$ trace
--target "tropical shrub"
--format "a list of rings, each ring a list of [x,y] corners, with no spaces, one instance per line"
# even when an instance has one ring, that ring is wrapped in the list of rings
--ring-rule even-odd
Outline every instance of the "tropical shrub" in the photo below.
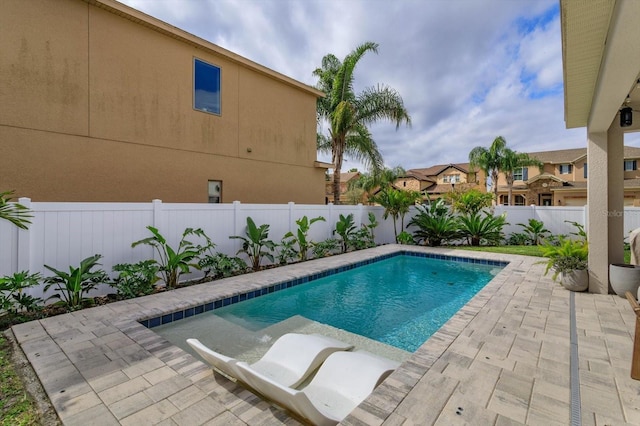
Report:
[[[544,227],[544,223],[535,219],[529,219],[528,224],[524,224],[520,223],[516,225],[523,227],[523,232],[528,238],[528,243],[532,245],[536,245],[541,244],[542,240],[547,236],[551,234],[549,230]]]
[[[198,258],[206,248],[212,246],[211,240],[206,235],[202,229],[187,228],[183,233],[177,249],[172,248],[156,228],[152,226],[147,226],[147,228],[152,234],[152,236],[135,242],[130,246],[135,247],[141,244],[150,245],[155,249],[159,257],[159,260],[152,260],[159,265],[159,270],[163,280],[168,288],[173,288],[178,284],[180,276],[185,273],[189,273],[192,268],[199,269]],[[208,243],[204,246],[196,245],[186,239],[192,235],[204,238]]]
[[[340,247],[340,242],[336,239],[330,238],[323,241],[315,243],[312,248],[312,252],[315,258],[319,258],[328,256],[333,254],[338,251]]]
[[[417,242],[424,241],[427,246],[439,246],[442,244],[458,238],[459,234],[458,221],[449,208],[441,198],[427,205],[416,206],[418,212],[407,225],[419,228],[412,234]]]
[[[108,282],[108,277],[105,271],[101,269],[93,270],[100,265],[98,262],[102,255],[97,254],[86,258],[81,261],[80,265],[76,268],[69,266],[69,273],[61,271],[47,265],[43,265],[56,275],[45,278],[45,285],[44,290],[48,291],[50,287],[55,286],[56,293],[47,299],[57,298],[68,307],[72,309],[81,308],[83,304],[88,300],[85,296],[88,292],[96,288],[99,284]]]
[[[501,243],[504,238],[503,228],[507,223],[505,213],[499,216],[495,216],[485,211],[482,216],[481,212],[459,216],[460,229],[461,237],[467,239],[467,243],[473,246],[478,246],[482,243],[489,245],[496,245]]]
[[[385,211],[383,217],[385,219],[391,216],[394,224],[394,234],[396,242],[398,242],[397,221],[400,217],[401,221],[401,229],[404,229],[404,218],[410,207],[414,205],[421,197],[420,193],[416,191],[409,191],[399,190],[392,187],[387,187],[376,194],[376,196],[372,198],[372,201],[378,203],[384,207]]]
[[[291,232],[286,233],[283,238],[286,239],[291,239],[293,243],[298,245],[297,254],[298,258],[302,261],[307,260],[309,248],[314,244],[308,238],[308,233],[312,224],[319,221],[325,221],[324,217],[320,216],[309,220],[306,215],[301,218],[295,221],[298,226],[295,234]]]
[[[42,277],[39,273],[29,274],[28,271],[21,271],[9,276],[0,277],[0,309],[8,312],[14,315],[23,311],[32,312],[39,309],[42,299],[34,297],[24,293],[24,290],[38,285]]]
[[[154,289],[154,285],[159,279],[157,275],[159,271],[159,267],[156,261],[152,260],[145,260],[134,264],[126,263],[113,265],[113,271],[118,272],[118,276],[112,280],[109,285],[116,289],[118,295],[126,299],[147,295],[152,293]]]
[[[375,237],[374,230],[379,224],[375,215],[373,212],[368,212],[368,224],[362,224],[362,229],[367,231],[369,242],[368,247],[375,247]]]
[[[354,215],[350,214],[346,216],[340,214],[338,222],[336,224],[336,229],[334,230],[334,234],[337,233],[341,238],[341,252],[343,253],[347,252],[351,244],[351,240],[352,240],[357,228],[354,222]]]
[[[297,251],[295,247],[295,243],[293,239],[284,237],[278,245],[278,251],[277,260],[280,265],[284,265],[288,263],[292,260],[297,257]]]
[[[524,233],[513,233],[511,234],[510,234],[506,241],[507,246],[508,245],[526,245],[530,244],[531,239],[530,239],[529,235],[528,235]]]
[[[276,243],[268,239],[269,225],[265,224],[257,226],[250,216],[246,218],[247,225],[245,233],[246,236],[230,236],[229,239],[238,239],[242,240],[242,247],[236,254],[244,253],[248,256],[253,270],[258,272],[262,259],[265,257],[273,262],[274,258],[272,253],[276,246]]]
[[[453,191],[446,194],[445,196],[450,203],[454,212],[462,214],[472,214],[480,212],[483,209],[491,206],[491,202],[493,198],[492,194],[480,191],[472,188],[466,191]]]
[[[245,261],[238,257],[227,256],[226,254],[217,252],[212,254],[203,255],[199,261],[198,264],[205,273],[205,278],[218,279],[240,274],[247,270],[247,265]]]
[[[559,245],[544,244],[541,248],[543,256],[547,257],[545,275],[551,270],[553,270],[553,279],[555,282],[559,274],[565,274],[577,270],[586,269],[588,260],[588,243],[584,240],[575,240],[567,238],[562,238]]]
[[[406,231],[402,231],[397,237],[397,242],[400,244],[407,245],[411,245],[415,244],[413,237],[410,233]]]

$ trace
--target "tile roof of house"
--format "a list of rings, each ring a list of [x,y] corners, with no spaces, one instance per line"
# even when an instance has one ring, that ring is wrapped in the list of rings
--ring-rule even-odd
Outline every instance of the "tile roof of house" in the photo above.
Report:
[[[528,152],[529,156],[533,157],[545,163],[569,163],[579,159],[587,154],[587,148],[576,148],[570,149],[549,151],[533,152]],[[624,146],[624,158],[640,158],[640,148],[636,147]]]
[[[452,167],[457,169],[465,173],[469,173],[470,167],[469,163],[452,163],[448,164],[436,165],[426,168],[413,169],[407,170],[407,174],[420,175],[424,177],[429,177],[436,176],[448,168]]]
[[[341,182],[349,182],[351,179],[356,178],[360,175],[360,172],[346,172],[344,173],[340,173],[340,178]],[[333,174],[329,174],[328,176],[330,181],[334,180],[333,179]]]

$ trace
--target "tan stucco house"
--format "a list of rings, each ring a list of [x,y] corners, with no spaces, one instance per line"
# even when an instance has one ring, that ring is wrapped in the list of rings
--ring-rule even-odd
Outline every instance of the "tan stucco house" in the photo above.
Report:
[[[525,167],[515,171],[512,192],[512,205],[562,206],[587,206],[587,188],[589,173],[587,158],[587,148],[570,149],[528,153],[529,156],[543,163],[542,171],[537,166]],[[640,171],[638,167],[640,163],[640,148],[632,147],[624,147],[624,158],[619,167],[623,170],[624,206],[640,206]],[[508,188],[504,174],[500,172],[498,182],[498,204],[508,205]]]
[[[351,183],[358,180],[361,175],[361,173],[357,171],[353,172],[345,172],[340,174],[340,190],[341,202],[348,202],[343,197],[348,191]],[[325,181],[325,203],[334,203],[333,184],[333,174],[326,174]]]
[[[394,184],[398,189],[418,191],[432,199],[437,198],[442,195],[455,190],[463,190],[473,188],[486,192],[486,186],[481,184],[485,181],[483,171],[471,169],[469,163],[451,163],[447,164],[436,165],[425,168],[409,169],[404,176],[396,180]]]
[[[324,94],[315,89],[115,1],[111,0],[3,0],[0,5],[0,142],[1,150],[0,187],[36,201],[149,201],[156,198],[169,202],[231,202],[235,200],[253,203],[324,203],[325,164],[316,162],[316,99]]]

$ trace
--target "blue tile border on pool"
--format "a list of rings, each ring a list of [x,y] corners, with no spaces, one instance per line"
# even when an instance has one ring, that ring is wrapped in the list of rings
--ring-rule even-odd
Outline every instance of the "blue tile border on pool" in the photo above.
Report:
[[[267,286],[259,289],[194,306],[181,310],[169,313],[162,314],[158,316],[150,318],[137,320],[140,324],[147,328],[152,328],[166,324],[236,303],[302,284],[342,272],[346,271],[401,255],[467,263],[481,264],[490,266],[503,267],[507,266],[510,262],[485,259],[480,259],[440,254],[416,252],[410,251],[400,251],[391,253],[356,262],[299,278]]]

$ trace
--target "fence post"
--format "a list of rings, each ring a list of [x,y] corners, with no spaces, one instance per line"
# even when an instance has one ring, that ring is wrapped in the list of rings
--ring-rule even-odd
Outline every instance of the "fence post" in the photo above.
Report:
[[[242,224],[240,224],[239,216],[241,207],[241,201],[233,201],[233,217],[232,232],[233,230],[232,236],[239,236],[243,235],[241,232],[241,228]],[[234,244],[235,246],[233,251],[236,252],[242,244],[236,239],[234,239],[235,243]]]
[[[334,204],[331,202],[330,202],[327,204],[328,208],[328,219],[327,219],[330,225],[330,227],[332,230],[334,226],[333,211]],[[331,238],[331,235],[328,237]]]
[[[17,242],[17,272],[23,271],[27,271],[30,269],[31,253],[31,233],[30,229],[18,229]],[[19,198],[18,202],[27,208],[31,211],[31,198]],[[29,226],[33,226],[33,222],[32,224]]]
[[[162,221],[162,200],[157,199],[153,199],[152,201],[153,217],[153,226],[157,229],[161,229],[163,224]],[[166,230],[163,231],[166,232]]]
[[[293,233],[295,228],[294,227],[295,207],[295,203],[293,202],[288,202],[289,214],[288,227],[288,231]]]
[[[355,223],[355,224],[358,230],[359,228],[360,230],[363,220],[364,207],[362,203],[357,204],[358,218]]]
[[[535,204],[531,204],[531,218],[537,220],[538,220],[536,212],[536,206]]]

